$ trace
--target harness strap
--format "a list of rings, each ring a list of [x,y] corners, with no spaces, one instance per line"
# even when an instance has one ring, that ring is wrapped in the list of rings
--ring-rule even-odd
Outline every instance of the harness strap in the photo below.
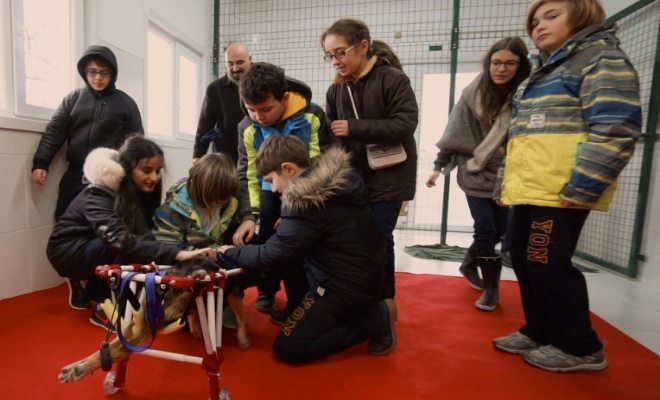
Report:
[[[146,289],[146,301],[144,313],[145,322],[150,330],[151,342],[144,345],[132,345],[123,335],[122,330],[118,327],[117,332],[117,336],[125,347],[132,352],[142,352],[150,347],[155,339],[158,327],[164,316],[164,311],[160,300],[156,293],[156,285],[155,280],[156,272],[150,272],[145,275],[144,291]],[[140,305],[135,294],[127,286],[131,279],[136,273],[130,273],[123,276],[118,301],[120,318],[125,315],[126,303],[129,301],[135,310],[140,310]],[[165,271],[160,272],[164,275]]]

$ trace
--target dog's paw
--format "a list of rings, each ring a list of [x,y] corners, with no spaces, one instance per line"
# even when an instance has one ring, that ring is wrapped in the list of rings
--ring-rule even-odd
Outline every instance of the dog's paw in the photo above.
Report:
[[[199,269],[194,271],[189,275],[194,279],[204,280],[208,273],[206,270],[202,269]]]
[[[85,377],[88,373],[83,362],[77,362],[64,367],[60,372],[58,379],[61,383],[67,383],[76,381],[80,380]]]
[[[251,344],[251,342],[247,334],[247,333],[246,329],[240,329],[239,327],[237,334],[237,339],[238,347],[242,350],[244,350],[248,348]]]

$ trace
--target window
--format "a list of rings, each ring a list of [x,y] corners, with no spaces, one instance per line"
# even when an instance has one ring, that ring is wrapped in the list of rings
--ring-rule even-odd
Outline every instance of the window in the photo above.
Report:
[[[83,19],[82,2],[71,0],[54,0],[46,2],[38,0],[11,0],[2,2],[0,6],[0,91],[0,115],[8,121],[48,120],[65,95],[75,87],[78,74],[75,70],[76,55],[81,52]]]
[[[171,135],[173,131],[172,119],[167,117],[173,115],[172,111],[173,107],[173,89],[174,81],[172,60],[174,52],[174,46],[172,42],[157,32],[150,30],[147,35],[148,57],[147,66],[147,111],[148,119],[147,123],[149,133],[161,136],[167,136]]]
[[[195,135],[200,104],[201,91],[202,57],[199,53],[174,36],[155,24],[150,24],[147,34],[147,69],[146,73],[147,89],[147,130],[150,135],[165,137],[176,139],[193,140]]]
[[[12,4],[12,32],[14,55],[14,90],[15,94],[14,115],[25,117],[48,119],[64,97],[75,85],[76,72],[75,67],[76,39],[75,27],[80,25],[77,16],[81,14],[78,2],[67,0],[53,0],[46,2],[39,0],[14,0]]]

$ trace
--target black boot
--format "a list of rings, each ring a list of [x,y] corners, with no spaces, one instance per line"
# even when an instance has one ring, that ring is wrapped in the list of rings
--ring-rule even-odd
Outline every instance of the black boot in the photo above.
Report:
[[[481,269],[483,278],[484,290],[482,295],[475,304],[478,309],[486,311],[491,311],[496,308],[499,298],[499,284],[502,265],[501,257],[497,256],[491,257],[477,257],[477,263]]]
[[[395,323],[397,319],[397,312],[396,305],[393,299],[385,299],[378,302],[373,310],[379,314],[377,319],[378,323],[375,327],[375,331],[368,344],[368,350],[371,355],[384,355],[389,353],[396,347],[397,341],[397,336],[395,328]]]
[[[471,287],[477,290],[483,290],[484,287],[483,282],[479,275],[477,267],[477,261],[475,252],[473,243],[468,249],[461,265],[459,268],[459,272],[467,279]]]

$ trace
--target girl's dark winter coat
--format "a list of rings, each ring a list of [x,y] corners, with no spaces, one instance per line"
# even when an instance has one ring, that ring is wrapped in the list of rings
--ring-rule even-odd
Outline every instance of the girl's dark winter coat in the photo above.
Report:
[[[392,66],[387,61],[373,56],[359,78],[353,83],[338,75],[333,84],[329,87],[326,97],[326,113],[329,121],[340,120],[348,120],[349,128],[349,136],[342,142],[352,154],[354,164],[364,177],[370,202],[383,201],[402,201],[414,199],[417,165],[417,153],[414,135],[418,122],[418,108],[415,96],[408,78],[403,72]],[[400,142],[406,150],[407,160],[402,164],[379,170],[370,170],[367,163],[365,144]],[[355,118],[347,88],[349,84],[354,97],[359,118]]]
[[[128,262],[145,264],[153,261],[164,264],[172,264],[179,249],[172,245],[153,241],[150,234],[142,236],[131,233],[114,211],[115,193],[122,179],[132,179],[128,177],[124,178],[123,168],[116,161],[117,151],[105,148],[99,148],[90,153],[85,164],[85,176],[91,183],[77,196],[57,222],[49,239],[47,247],[47,257],[56,271],[62,276],[70,276],[69,271],[75,270],[78,265],[83,262],[87,245],[98,237],[109,250]]]

